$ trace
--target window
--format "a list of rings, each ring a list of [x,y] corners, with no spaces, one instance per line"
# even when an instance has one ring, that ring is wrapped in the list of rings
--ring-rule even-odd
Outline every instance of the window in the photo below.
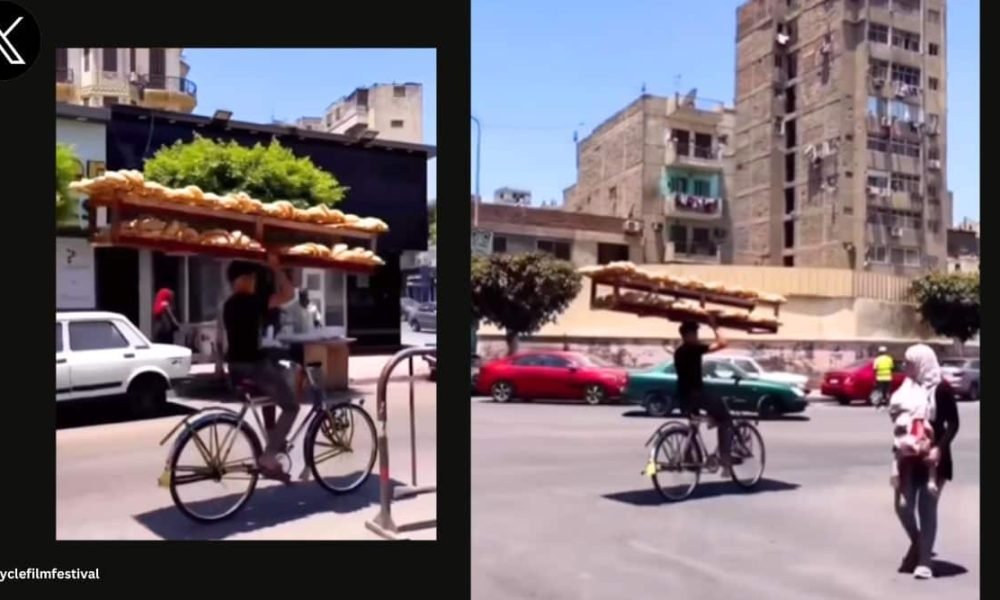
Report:
[[[919,11],[921,2],[921,0],[893,0],[893,9],[899,12],[910,13]]]
[[[404,126],[404,121],[402,120],[391,120],[389,125],[393,128],[403,128]]]
[[[129,61],[128,70],[131,72],[136,72],[138,71],[137,67],[136,48],[129,48]]]
[[[688,193],[688,180],[686,177],[676,176],[671,176],[668,180],[668,190],[673,193],[679,193],[684,194]]]
[[[759,373],[760,371],[756,367],[755,363],[749,360],[745,359],[733,359],[733,364],[740,369],[748,373]]]
[[[916,33],[894,28],[892,32],[892,45],[909,51],[920,52],[920,35]]]
[[[70,347],[75,351],[86,351],[125,348],[129,346],[127,341],[111,321],[82,321],[69,323]]]
[[[869,96],[867,106],[867,115],[881,118],[888,115],[888,103],[887,99],[873,96]]]
[[[932,56],[938,56],[940,52],[940,48],[938,44],[934,43],[928,43],[928,54]]]
[[[63,351],[63,327],[61,323],[57,322],[55,324],[55,343],[56,353],[59,353]]]
[[[875,59],[871,59],[869,66],[869,74],[874,79],[887,80],[889,73],[889,63],[886,61]]]
[[[695,179],[693,182],[693,195],[701,197],[707,197],[711,196],[711,186],[709,181],[699,179]]]
[[[355,103],[357,107],[364,108],[368,107],[368,89],[357,89],[354,95],[355,97]]]
[[[929,160],[940,160],[940,151],[939,147],[935,146],[930,146],[928,149],[928,156],[927,156]]]
[[[911,123],[915,123],[921,121],[921,115],[922,109],[918,106],[912,105],[902,101],[897,100],[893,100],[889,103],[890,113],[894,119]]]
[[[794,187],[789,187],[784,190],[785,202],[785,214],[789,215],[795,212],[795,191]]]
[[[569,360],[562,357],[553,355],[545,355],[540,357],[540,366],[555,368],[562,368],[567,369],[572,366]]]
[[[941,15],[940,11],[933,9],[928,9],[927,14],[927,21],[931,23],[940,23],[941,19]]]
[[[889,145],[889,150],[891,153],[915,158],[919,158],[921,154],[920,149],[920,143],[908,140],[892,139]]]
[[[887,250],[885,246],[874,246],[869,248],[869,260],[874,263],[885,264],[887,261]]]
[[[927,187],[927,196],[929,203],[936,205],[940,203],[939,195],[937,186],[930,184]]]
[[[792,255],[788,255],[783,257],[783,266],[788,267],[795,267],[795,257]]]
[[[708,159],[714,158],[713,157],[712,145],[713,139],[712,135],[708,134],[696,133],[694,137],[694,156],[699,158]]]
[[[83,51],[84,67],[84,71],[90,72],[91,48],[84,48]]]
[[[542,366],[543,362],[543,357],[539,355],[527,355],[515,359],[514,364],[518,366]]]
[[[622,244],[598,243],[598,264],[604,265],[612,262],[629,260],[629,246]]]
[[[787,79],[794,79],[797,77],[798,53],[793,53],[788,55],[786,65]]]
[[[891,66],[891,80],[897,82],[913,86],[920,86],[921,76],[921,69],[893,63]]]
[[[867,178],[867,185],[873,188],[884,189],[889,187],[889,178],[887,175],[877,174],[869,174]]]
[[[608,195],[610,200],[617,200],[618,196],[618,191],[616,186],[611,186],[608,190]]]
[[[104,48],[102,52],[102,69],[106,72],[116,72],[118,69],[118,60],[117,49],[113,48]]]
[[[687,227],[683,225],[671,225],[669,232],[669,241],[674,244],[674,251],[685,255],[688,251],[687,236]]]
[[[406,86],[393,86],[393,91],[394,97],[399,98],[406,98]]]
[[[795,222],[793,219],[789,219],[784,222],[783,226],[784,232],[784,248],[787,249],[795,248]]]
[[[871,42],[886,44],[889,44],[889,28],[886,26],[881,24],[869,22],[867,39]]]
[[[493,253],[507,253],[507,239],[504,237],[494,235],[493,239],[492,250]]]
[[[686,156],[690,154],[690,133],[685,130],[675,130],[673,134],[673,140],[675,143],[675,147],[677,154]]]
[[[919,194],[921,189],[921,182],[919,176],[901,173],[892,173],[891,178],[891,189],[896,192],[907,192],[915,194]]]
[[[551,241],[543,240],[539,240],[537,243],[537,250],[543,252],[548,253],[561,260],[570,260],[571,254],[571,248],[568,242]]]
[[[903,265],[905,262],[905,250],[902,248],[891,248],[890,253],[890,260],[891,264],[896,265]]]
[[[928,81],[928,85],[931,90],[938,90],[939,88],[939,82],[938,78],[934,77],[930,77]]]
[[[928,230],[931,232],[936,234],[940,232],[940,221],[934,220],[929,220],[928,223]]]
[[[904,257],[904,265],[911,267],[917,267],[921,265],[921,255],[918,249],[906,249]]]

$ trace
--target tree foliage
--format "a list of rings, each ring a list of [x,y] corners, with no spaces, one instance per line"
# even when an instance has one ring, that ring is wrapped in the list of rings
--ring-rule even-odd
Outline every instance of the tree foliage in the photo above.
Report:
[[[341,186],[334,176],[318,167],[307,157],[298,157],[274,139],[266,146],[259,143],[251,147],[242,146],[233,141],[223,142],[197,136],[192,142],[184,143],[179,141],[172,145],[161,149],[144,164],[144,175],[149,179],[171,187],[195,185],[204,191],[220,194],[242,191],[262,201],[288,200],[301,207],[318,204],[335,205],[345,197],[347,188]]]
[[[581,291],[581,278],[571,263],[556,259],[547,254],[537,252],[521,254],[494,254],[487,257],[473,258],[471,271],[472,299],[475,320],[484,320],[505,330],[509,352],[516,352],[516,342],[519,336],[535,332],[547,323],[554,321]]]
[[[56,222],[58,223],[73,215],[75,195],[70,191],[69,186],[78,176],[80,168],[80,162],[73,148],[67,144],[57,143],[55,148],[56,166]]]
[[[428,232],[430,244],[436,246],[437,238],[437,222],[436,201],[432,201],[428,206]]]
[[[918,304],[920,313],[923,319],[937,334],[951,338],[963,343],[973,338],[980,330],[980,278],[978,274],[964,273],[933,273],[914,280],[911,286],[911,294]]]

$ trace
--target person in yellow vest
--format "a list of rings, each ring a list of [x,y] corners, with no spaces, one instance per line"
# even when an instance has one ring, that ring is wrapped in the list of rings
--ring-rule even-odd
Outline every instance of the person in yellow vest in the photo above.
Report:
[[[892,378],[894,367],[894,363],[893,359],[889,354],[885,346],[881,346],[878,350],[878,355],[874,361],[874,365],[876,389],[879,398],[877,404],[882,405],[887,403],[892,393]]]

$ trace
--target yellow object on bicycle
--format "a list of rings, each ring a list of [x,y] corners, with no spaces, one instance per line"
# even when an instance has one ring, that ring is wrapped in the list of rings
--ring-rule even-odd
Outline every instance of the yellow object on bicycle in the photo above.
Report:
[[[651,477],[657,474],[657,469],[656,464],[654,460],[650,459],[647,464],[645,469],[644,476]]]

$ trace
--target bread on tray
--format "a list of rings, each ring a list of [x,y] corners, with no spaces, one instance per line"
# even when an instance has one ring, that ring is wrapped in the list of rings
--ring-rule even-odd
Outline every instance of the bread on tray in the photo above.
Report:
[[[781,295],[760,292],[721,282],[706,282],[690,277],[659,272],[644,271],[632,263],[624,260],[603,265],[578,268],[578,273],[604,283],[617,283],[627,288],[630,283],[657,288],[668,294],[672,291],[681,291],[694,294],[702,293],[744,301],[775,305],[785,304],[788,299]]]
[[[293,256],[302,256],[345,263],[349,263],[366,266],[379,266],[384,265],[384,261],[373,252],[363,248],[350,248],[345,244],[338,244],[332,247],[314,243],[303,243],[286,249],[286,254]]]

